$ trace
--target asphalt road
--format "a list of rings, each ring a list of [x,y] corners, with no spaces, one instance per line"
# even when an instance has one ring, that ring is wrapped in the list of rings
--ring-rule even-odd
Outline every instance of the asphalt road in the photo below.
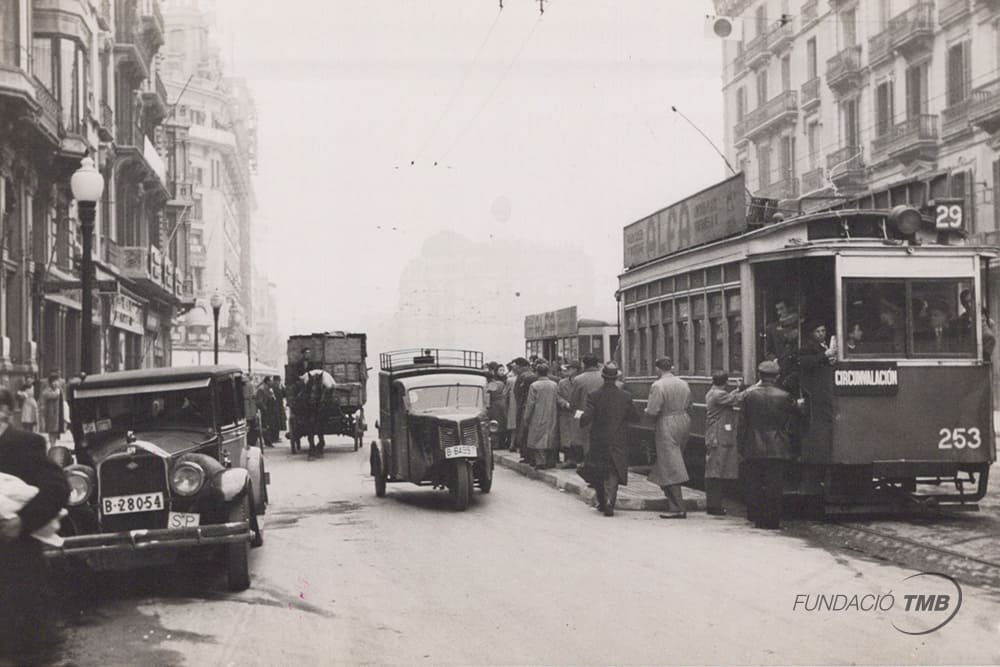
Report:
[[[387,498],[375,498],[366,453],[335,446],[322,461],[309,462],[285,449],[268,450],[272,503],[265,521],[265,545],[252,554],[253,585],[245,594],[227,594],[220,578],[177,566],[102,577],[80,594],[64,601],[67,627],[64,658],[80,665],[593,664],[704,664],[995,663],[1000,661],[1000,595],[964,584],[961,608],[950,623],[934,633],[913,637],[893,629],[914,619],[901,617],[902,598],[888,611],[806,611],[795,607],[796,595],[901,595],[913,571],[813,544],[787,534],[752,530],[741,518],[690,515],[686,521],[662,521],[654,513],[622,512],[610,519],[552,488],[497,467],[493,494],[476,496],[468,512],[454,513],[444,492],[407,485],[390,485]]]

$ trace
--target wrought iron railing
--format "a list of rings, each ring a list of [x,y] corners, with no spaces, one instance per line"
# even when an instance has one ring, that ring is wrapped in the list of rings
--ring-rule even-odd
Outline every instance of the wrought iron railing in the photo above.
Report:
[[[845,145],[845,146],[827,155],[827,168],[832,179],[846,172],[856,171],[864,168],[863,149],[857,145]]]
[[[914,143],[938,140],[937,114],[920,114],[904,120],[892,126],[884,135],[872,141],[872,154],[882,155],[903,149]]]
[[[892,44],[894,47],[904,44],[914,37],[923,34],[933,33],[934,27],[934,6],[933,2],[923,1],[910,7],[890,20],[888,30],[891,35]]]
[[[827,61],[827,66],[826,77],[829,84],[833,85],[849,75],[855,74],[860,72],[862,67],[861,60],[861,45],[854,45],[841,51]]]
[[[817,76],[802,84],[801,89],[801,102],[802,106],[806,106],[819,98],[821,78]]]

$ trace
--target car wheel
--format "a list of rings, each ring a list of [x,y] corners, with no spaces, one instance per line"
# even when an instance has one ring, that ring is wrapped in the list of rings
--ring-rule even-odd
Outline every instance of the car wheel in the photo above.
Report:
[[[470,505],[472,490],[472,478],[471,467],[465,460],[456,462],[454,474],[454,483],[450,490],[452,497],[453,506],[456,511],[463,511]]]
[[[482,493],[486,494],[490,493],[492,486],[494,467],[494,463],[492,454],[491,452],[489,461],[483,461],[483,473],[478,481],[479,487]]]
[[[242,541],[227,544],[225,548],[225,559],[228,587],[230,591],[238,592],[248,589],[250,585],[249,558],[250,542]],[[251,516],[251,512],[249,495],[245,493],[229,512],[228,522],[249,521]]]
[[[252,533],[250,544],[251,548],[258,548],[264,545],[264,537],[257,512],[253,512],[250,518],[250,526]]]
[[[372,451],[370,461],[372,472],[375,482],[375,488],[376,496],[380,498],[386,496],[387,478],[382,463],[380,454],[378,449],[374,442],[371,445]]]

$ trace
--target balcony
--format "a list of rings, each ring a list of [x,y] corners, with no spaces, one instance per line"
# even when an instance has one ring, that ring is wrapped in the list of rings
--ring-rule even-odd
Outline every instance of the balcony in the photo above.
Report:
[[[161,11],[160,0],[140,0],[139,5],[139,14],[141,18],[141,23],[143,31],[150,43],[150,45],[154,51],[164,44],[165,37],[164,20]]]
[[[784,177],[777,181],[761,187],[756,191],[755,196],[771,199],[779,200],[793,199],[799,197],[799,182],[797,178],[789,172]]]
[[[99,117],[100,118],[98,132],[99,136],[102,141],[108,142],[114,140],[114,114],[113,110],[106,100],[100,104]]]
[[[801,178],[801,189],[803,194],[809,194],[826,188],[825,169],[821,166],[804,173]]]
[[[938,20],[942,28],[966,18],[972,13],[969,4],[969,0],[944,0],[938,11]]]
[[[59,142],[64,134],[64,129],[62,123],[61,105],[42,83],[36,79],[33,79],[36,100],[39,106],[38,117],[38,125],[50,139]]]
[[[838,94],[842,94],[860,85],[864,72],[864,68],[861,62],[861,45],[856,45],[845,49],[828,60],[826,75],[827,85]]]
[[[116,242],[109,238],[105,237],[101,241],[101,259],[106,266],[121,270],[122,266],[122,254],[120,249]]]
[[[169,183],[170,200],[168,202],[169,205],[183,207],[192,206],[194,197],[194,187],[193,183],[177,179],[173,179]]]
[[[901,53],[908,58],[928,52],[932,47],[934,36],[934,2],[921,1],[890,20],[888,31],[891,36],[891,48]]]
[[[0,101],[4,98],[14,98],[29,105],[34,106],[35,92],[36,88],[34,79],[30,74],[30,53],[17,43],[0,40]]]
[[[111,0],[101,0],[99,10],[97,14],[97,19],[100,29],[106,31],[110,31],[112,24]]]
[[[122,275],[133,282],[137,291],[143,297],[172,302],[176,299],[174,286],[176,275],[168,258],[164,258],[160,250],[154,246],[145,246],[141,247],[120,247]]]
[[[159,73],[157,71],[144,81],[142,89],[142,96],[146,111],[148,112],[150,120],[153,125],[159,124],[166,116],[169,109],[169,105],[167,91]]]
[[[812,26],[819,18],[818,11],[818,0],[808,0],[802,5],[801,14],[802,30],[806,29]]]
[[[869,65],[873,67],[887,61],[891,60],[892,55],[891,34],[889,30],[884,30],[873,37],[869,39],[868,59]]]
[[[969,121],[969,110],[972,99],[971,96],[943,110],[941,116],[941,133],[942,139],[946,140],[970,131],[972,128]]]
[[[905,120],[892,126],[884,135],[875,139],[872,143],[872,150],[873,156],[886,157],[903,162],[910,162],[916,160],[932,160],[937,156],[938,142],[937,115],[931,114],[921,114]]]
[[[738,141],[751,140],[773,131],[777,128],[790,123],[794,123],[799,113],[797,100],[798,96],[797,91],[785,91],[746,115],[735,127],[735,133]]]
[[[821,79],[817,76],[804,83],[801,87],[801,107],[804,112],[818,105],[820,101],[820,87]]]
[[[1000,130],[1000,78],[976,88],[972,92],[968,115],[969,122],[991,134]]]
[[[827,155],[827,163],[828,179],[840,190],[858,190],[864,187],[866,180],[866,170],[862,148],[857,145],[847,145]]]
[[[155,47],[151,48],[143,33],[138,30],[139,23],[135,4],[126,0],[118,0],[116,9],[115,32],[115,53],[119,56],[122,63],[133,70],[141,78],[149,78]]]
[[[143,131],[142,126],[126,115],[119,113],[116,128],[116,151],[123,164],[130,168],[134,168],[138,172],[140,180],[153,188],[158,188],[162,199],[168,200],[171,194],[166,190],[165,165],[149,138]]]
[[[783,24],[779,21],[769,32],[767,36],[767,48],[776,55],[781,53],[791,45],[794,39],[793,21],[789,20]]]
[[[771,54],[767,47],[768,41],[768,35],[766,32],[757,35],[747,43],[744,52],[744,56],[745,62],[748,67],[753,68],[764,65],[769,61]]]

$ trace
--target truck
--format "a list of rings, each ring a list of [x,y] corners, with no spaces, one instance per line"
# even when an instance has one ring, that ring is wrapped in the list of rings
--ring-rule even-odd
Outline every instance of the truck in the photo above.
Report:
[[[355,451],[361,447],[366,427],[364,409],[367,397],[367,336],[363,333],[349,333],[341,331],[294,335],[287,340],[287,363],[285,367],[285,381],[288,388],[294,387],[305,372],[322,371],[329,375],[335,383],[331,393],[332,406],[324,412],[320,429],[321,434],[342,435],[353,437]],[[291,400],[292,416],[289,433],[294,448],[299,439],[295,429],[295,401]]]

